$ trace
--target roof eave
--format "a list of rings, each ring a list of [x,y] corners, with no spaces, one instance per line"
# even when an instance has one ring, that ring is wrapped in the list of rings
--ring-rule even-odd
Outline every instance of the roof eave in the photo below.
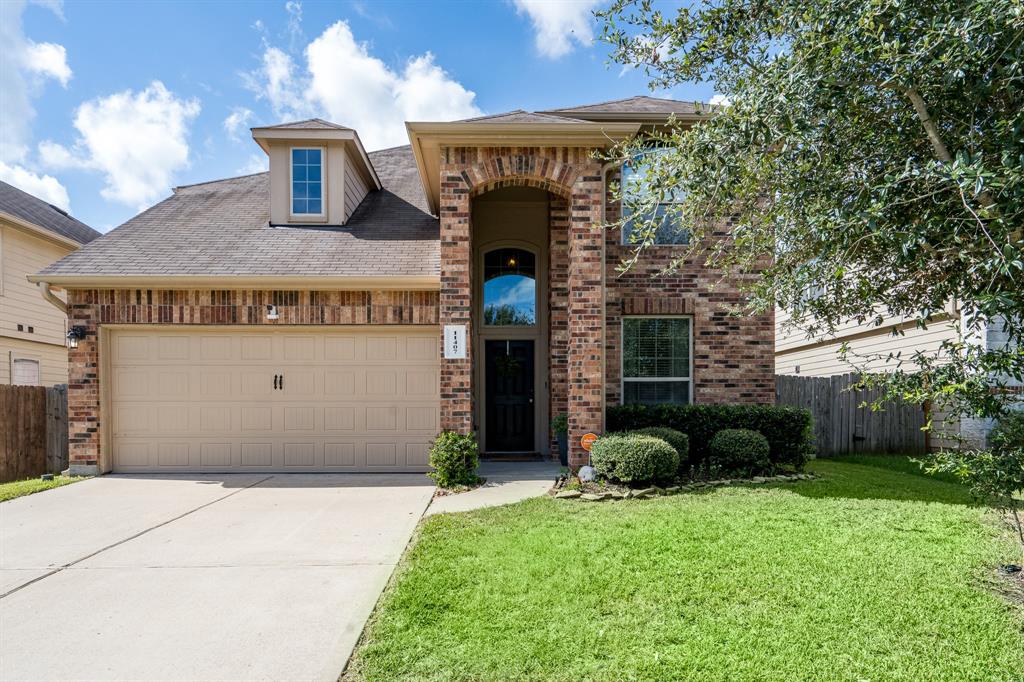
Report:
[[[163,275],[141,274],[107,275],[69,275],[37,273],[26,277],[31,282],[38,283],[43,282],[63,289],[118,287],[187,288],[213,288],[240,289],[256,287],[294,288],[308,290],[435,290],[440,287],[440,277],[435,275],[413,276],[272,276],[250,275]]]
[[[81,248],[84,244],[74,239],[65,236],[43,227],[37,224],[13,215],[0,209],[0,219],[10,223],[16,227],[39,237],[65,247],[75,250]]]

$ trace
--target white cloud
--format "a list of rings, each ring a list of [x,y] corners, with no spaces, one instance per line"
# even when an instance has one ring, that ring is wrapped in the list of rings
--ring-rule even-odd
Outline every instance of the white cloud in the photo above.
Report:
[[[728,106],[731,104],[731,100],[727,96],[719,94],[715,94],[710,98],[709,103],[710,105],[715,106],[720,105],[724,106]]]
[[[241,140],[243,131],[247,129],[249,121],[253,115],[252,111],[243,107],[235,107],[223,122],[223,126],[229,137],[235,140]]]
[[[347,22],[337,21],[305,48],[305,71],[301,70],[292,57],[277,47],[266,46],[260,69],[247,75],[248,85],[262,98],[268,99],[279,119],[291,119],[318,116],[357,129],[361,138],[371,150],[406,143],[405,120],[448,120],[476,116],[482,113],[475,103],[475,94],[454,79],[436,63],[430,52],[409,59],[401,70],[393,69],[371,53],[368,43],[356,41]]]
[[[559,58],[574,50],[573,42],[587,48],[593,41],[593,9],[599,4],[599,0],[513,0],[518,13],[528,15],[535,30],[535,45],[540,54],[549,58]]]
[[[31,134],[31,123],[35,115],[32,101],[40,92],[47,79],[54,79],[66,86],[72,75],[64,46],[52,43],[36,43],[25,36],[22,19],[25,3],[15,0],[2,0],[0,4],[0,94],[0,161],[11,163],[22,163],[28,151]],[[50,3],[50,8],[59,13],[59,4]]]
[[[71,148],[47,141],[39,145],[39,152],[44,163],[55,168],[81,168],[105,173],[106,186],[100,192],[104,198],[143,209],[170,189],[174,173],[188,165],[189,146],[188,141],[189,126],[200,110],[199,101],[179,99],[159,81],[155,81],[139,93],[128,90],[85,102],[76,109],[74,124],[80,136]]]
[[[0,179],[20,189],[62,209],[70,212],[70,203],[67,190],[55,177],[48,175],[38,175],[18,165],[9,165],[0,160]]]
[[[268,171],[268,157],[263,154],[251,154],[245,164],[236,171],[240,174],[247,175]]]

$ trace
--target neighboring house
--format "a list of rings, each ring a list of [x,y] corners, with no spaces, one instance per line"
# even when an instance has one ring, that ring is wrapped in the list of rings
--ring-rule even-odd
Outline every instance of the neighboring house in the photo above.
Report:
[[[775,357],[775,374],[823,377],[845,374],[856,371],[883,372],[899,368],[909,372],[915,368],[914,357],[917,352],[941,358],[940,350],[944,342],[955,342],[961,339],[960,330],[964,323],[959,310],[952,303],[945,312],[935,315],[926,328],[919,328],[914,320],[884,318],[881,324],[851,322],[836,329],[833,334],[812,336],[787,324],[789,317],[784,311],[776,310]],[[951,446],[955,441],[942,437],[942,433],[960,433],[965,445],[983,447],[994,423],[989,420],[967,418],[945,424],[946,415],[941,406],[934,406],[932,413],[935,433],[928,441],[932,447]],[[983,348],[1001,348],[1008,342],[1000,321],[992,321],[984,328],[964,334],[964,340]],[[840,349],[845,342],[848,348],[847,360],[840,359]],[[1019,382],[1010,381],[1011,385],[1020,386]]]
[[[620,234],[599,227],[619,209],[605,199],[621,168],[603,165],[593,153],[669,119],[697,123],[708,109],[678,100],[635,98],[539,113],[520,111],[462,121],[407,124],[411,145],[366,153],[355,130],[316,119],[253,129],[253,138],[269,156],[270,172],[176,188],[174,195],[32,278],[67,290],[72,335],[81,337],[70,353],[70,454],[72,471],[426,471],[429,445],[440,429],[477,432],[484,453],[551,453],[550,418],[567,413],[573,466],[587,461],[580,437],[602,431],[606,404],[625,402],[774,403],[774,314],[733,317],[741,283],[693,259],[669,276],[655,277],[680,248],[671,244],[652,247],[633,270],[621,276],[614,268],[628,251]]]
[[[68,382],[68,357],[65,343],[66,315],[41,297],[38,286],[26,278],[100,236],[98,232],[70,216],[64,211],[6,183],[0,181],[0,384],[37,385],[49,386]]]

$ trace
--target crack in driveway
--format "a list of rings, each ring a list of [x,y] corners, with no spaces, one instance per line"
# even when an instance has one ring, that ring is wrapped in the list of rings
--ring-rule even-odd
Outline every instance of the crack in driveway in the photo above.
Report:
[[[140,537],[152,531],[165,526],[201,510],[274,478],[273,474],[215,499],[188,510],[180,514],[99,549],[93,552],[55,568],[42,575],[17,586],[1,594],[0,599],[5,598],[25,588],[48,578],[113,548],[117,547]]]

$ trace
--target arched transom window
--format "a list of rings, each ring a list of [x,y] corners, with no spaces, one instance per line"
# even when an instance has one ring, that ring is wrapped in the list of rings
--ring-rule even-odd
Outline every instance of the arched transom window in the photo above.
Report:
[[[487,252],[484,257],[484,325],[489,326],[532,326],[536,324],[536,255],[529,251],[516,248],[502,248]]]

